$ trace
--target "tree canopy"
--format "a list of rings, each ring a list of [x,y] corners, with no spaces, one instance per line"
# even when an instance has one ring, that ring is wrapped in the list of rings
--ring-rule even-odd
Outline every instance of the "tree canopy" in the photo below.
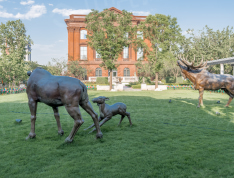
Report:
[[[24,25],[21,20],[17,20],[15,21],[7,21],[6,24],[2,23],[1,22],[0,29],[0,48],[1,52],[0,59],[0,77],[4,83],[11,83],[18,82],[25,79],[26,77],[27,66],[24,60],[27,53],[26,50],[26,46],[32,44],[32,41],[30,37],[26,35],[26,30]]]
[[[153,15],[146,16],[146,20],[141,22],[138,27],[138,31],[142,31],[143,33],[144,38],[143,39],[139,38],[137,38],[136,45],[144,49],[145,56],[147,56],[148,64],[150,66],[151,74],[156,76],[155,77],[155,88],[159,87],[158,86],[158,75],[159,71],[163,68],[164,62],[166,60],[171,60],[175,61],[175,54],[179,49],[179,43],[181,39],[181,30],[178,24],[177,23],[177,19],[170,16],[168,16],[161,14],[157,14]],[[151,45],[149,46],[145,43],[145,39],[149,40],[149,41]],[[137,65],[140,66],[141,61],[139,61]]]
[[[101,12],[94,10],[86,16],[86,21],[88,33],[87,37],[89,41],[88,43],[91,47],[95,49],[102,59],[102,63],[100,66],[110,71],[110,91],[112,87],[112,70],[117,68],[117,60],[119,56],[122,52],[124,47],[130,45],[133,33],[131,33],[133,28],[132,27],[132,21],[131,23],[132,18],[131,13],[123,10],[121,14],[115,12],[107,9],[105,9]]]

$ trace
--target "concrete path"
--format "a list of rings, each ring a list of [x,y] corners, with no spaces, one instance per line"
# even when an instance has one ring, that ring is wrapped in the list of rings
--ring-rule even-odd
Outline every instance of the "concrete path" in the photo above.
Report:
[[[141,91],[141,89],[134,89],[130,87],[126,86],[124,86],[123,89],[125,91]]]

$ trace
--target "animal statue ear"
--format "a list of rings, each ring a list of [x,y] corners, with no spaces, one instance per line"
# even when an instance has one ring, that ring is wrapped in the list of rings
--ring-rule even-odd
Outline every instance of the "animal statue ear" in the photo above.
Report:
[[[110,99],[106,97],[105,100],[108,101]]]

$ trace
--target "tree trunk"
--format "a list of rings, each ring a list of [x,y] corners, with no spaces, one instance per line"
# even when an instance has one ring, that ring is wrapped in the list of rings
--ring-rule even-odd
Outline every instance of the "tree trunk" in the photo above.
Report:
[[[158,88],[158,72],[156,72],[155,77],[155,89]]]
[[[112,70],[110,70],[110,91],[112,88]]]

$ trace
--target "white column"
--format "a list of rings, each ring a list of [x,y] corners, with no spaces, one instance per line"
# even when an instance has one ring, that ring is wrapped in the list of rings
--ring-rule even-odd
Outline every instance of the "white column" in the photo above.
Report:
[[[224,74],[224,64],[220,64],[220,74]]]

